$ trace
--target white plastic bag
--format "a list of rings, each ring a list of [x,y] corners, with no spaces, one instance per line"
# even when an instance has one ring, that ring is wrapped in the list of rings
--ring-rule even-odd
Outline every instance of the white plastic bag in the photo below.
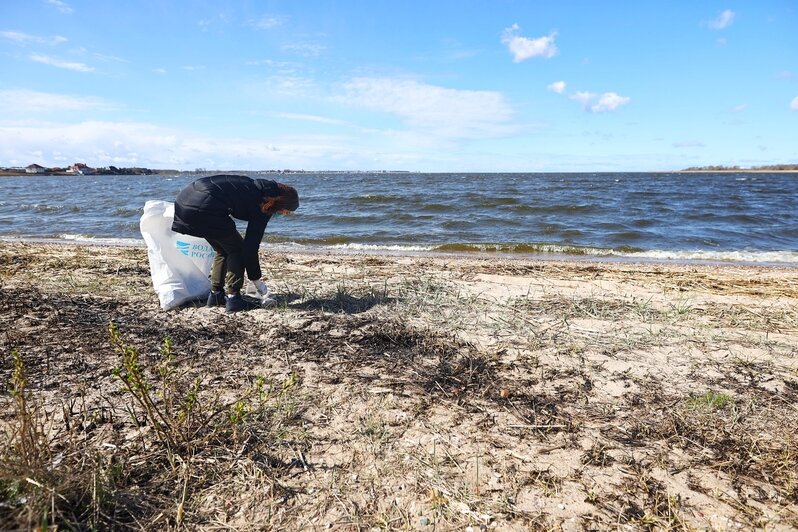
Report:
[[[159,298],[161,308],[165,310],[172,309],[186,302],[207,297],[210,291],[209,274],[215,252],[205,239],[172,232],[171,227],[174,216],[174,203],[157,200],[146,202],[140,222],[140,229],[147,246],[153,286]]]

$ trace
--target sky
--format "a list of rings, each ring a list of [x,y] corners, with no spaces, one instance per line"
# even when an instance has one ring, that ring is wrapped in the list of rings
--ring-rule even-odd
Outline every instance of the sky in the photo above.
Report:
[[[722,165],[747,167],[798,162],[798,0],[673,1],[503,0],[285,0],[0,0],[0,166],[64,166],[80,161],[94,167],[111,166],[187,170],[396,170],[426,172],[573,172],[678,170],[689,166]]]

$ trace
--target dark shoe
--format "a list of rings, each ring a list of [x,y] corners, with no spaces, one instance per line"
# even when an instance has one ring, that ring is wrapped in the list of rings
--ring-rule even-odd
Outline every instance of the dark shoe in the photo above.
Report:
[[[226,305],[226,312],[231,313],[238,312],[243,310],[247,308],[247,305],[243,298],[240,294],[235,294],[227,297],[225,307]]]
[[[225,299],[224,292],[220,291],[211,291],[208,297],[206,305],[208,307],[225,306]]]

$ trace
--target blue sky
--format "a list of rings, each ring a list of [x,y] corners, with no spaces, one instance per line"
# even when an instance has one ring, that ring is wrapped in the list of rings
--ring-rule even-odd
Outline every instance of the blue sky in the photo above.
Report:
[[[669,170],[711,164],[750,166],[798,162],[798,11],[797,1],[487,1],[465,0],[328,1],[0,0],[0,166],[65,165],[79,161],[95,166],[143,166],[159,168],[455,171],[620,171]]]

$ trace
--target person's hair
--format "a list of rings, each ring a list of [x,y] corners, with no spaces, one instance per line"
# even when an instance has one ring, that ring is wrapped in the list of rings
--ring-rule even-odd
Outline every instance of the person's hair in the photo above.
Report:
[[[285,210],[294,211],[299,207],[299,198],[296,189],[288,185],[277,183],[279,195],[275,196],[265,196],[263,199],[262,207],[265,211],[272,212],[285,209]]]

